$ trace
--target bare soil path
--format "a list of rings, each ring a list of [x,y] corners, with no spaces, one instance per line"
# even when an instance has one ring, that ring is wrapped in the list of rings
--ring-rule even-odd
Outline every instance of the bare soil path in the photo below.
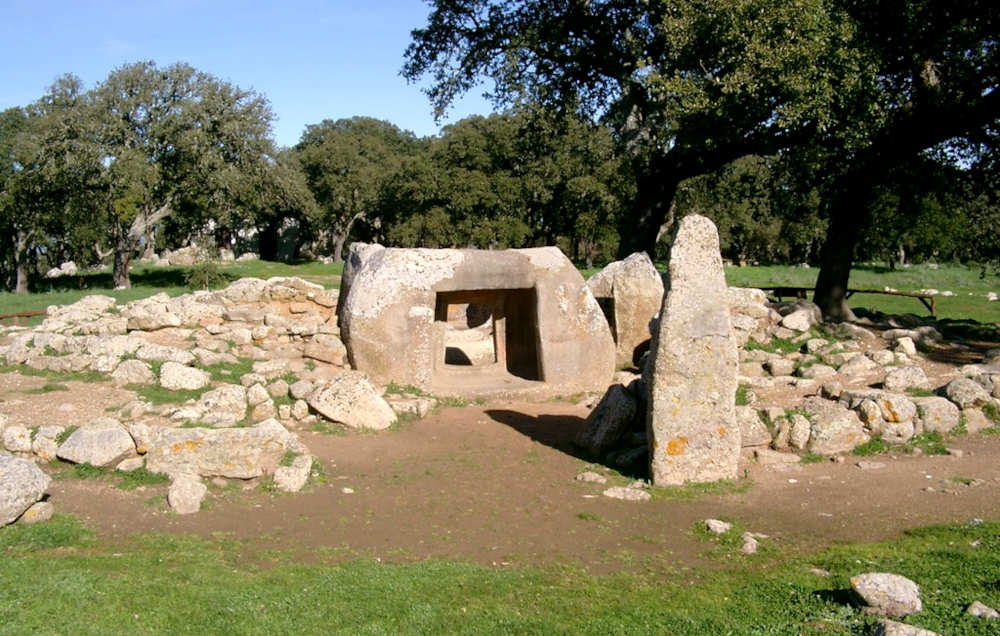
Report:
[[[698,562],[706,547],[690,533],[695,523],[710,517],[739,521],[783,550],[815,549],[835,542],[885,540],[908,528],[937,523],[1000,519],[1000,437],[976,435],[956,438],[948,446],[962,450],[962,456],[881,456],[863,459],[883,463],[885,467],[864,470],[857,465],[862,458],[848,456],[843,463],[823,462],[790,473],[746,463],[746,477],[731,493],[680,500],[658,494],[650,503],[623,502],[600,495],[606,486],[574,481],[575,474],[593,466],[575,455],[571,442],[588,412],[584,407],[560,402],[504,403],[443,409],[391,432],[333,435],[300,431],[303,440],[324,466],[329,481],[292,496],[264,492],[253,482],[214,486],[202,512],[182,517],[167,510],[162,486],[150,486],[126,492],[105,481],[55,480],[49,498],[60,512],[75,514],[111,541],[139,532],[188,533],[241,540],[256,549],[272,547],[324,559],[373,557],[396,562],[434,558],[467,560],[500,566],[566,562],[602,572],[639,567],[673,571]],[[104,384],[68,383],[69,390],[43,394],[26,392],[45,384],[43,380],[6,373],[0,377],[0,406],[20,424],[34,425],[102,415],[107,407],[123,405],[130,393]]]

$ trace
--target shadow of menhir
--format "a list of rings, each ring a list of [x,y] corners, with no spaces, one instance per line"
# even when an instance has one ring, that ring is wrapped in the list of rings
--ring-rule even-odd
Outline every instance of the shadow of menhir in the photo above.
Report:
[[[587,423],[586,419],[569,415],[540,415],[536,417],[516,411],[501,409],[489,409],[484,412],[496,422],[506,425],[535,441],[583,461],[605,465],[632,479],[648,479],[648,452],[636,452],[637,448],[646,448],[645,431],[642,431],[642,442],[631,438],[635,435],[625,435],[616,443],[611,445],[597,456],[580,446],[578,440]]]
[[[579,417],[570,415],[545,415],[533,416],[512,410],[500,409],[489,409],[484,412],[495,421],[510,427],[535,441],[580,459],[590,460],[577,446],[575,440],[583,428],[585,420]]]

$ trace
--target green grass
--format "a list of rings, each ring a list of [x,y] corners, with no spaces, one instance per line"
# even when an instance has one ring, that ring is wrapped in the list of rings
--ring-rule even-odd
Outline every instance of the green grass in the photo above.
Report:
[[[650,489],[650,493],[657,499],[682,500],[692,500],[703,496],[710,495],[743,494],[750,489],[752,482],[746,478],[739,480],[722,480],[704,483],[690,483],[680,486],[655,487]]]
[[[913,437],[907,444],[908,446],[921,449],[924,454],[931,455],[947,455],[948,451],[944,443],[944,440],[940,433],[933,432],[927,432]]]
[[[165,474],[149,472],[145,467],[132,471],[118,471],[111,467],[100,467],[85,463],[79,464],[65,464],[54,460],[50,465],[54,468],[53,477],[57,479],[73,479],[111,481],[120,489],[128,491],[144,486],[152,486],[165,484],[169,482],[169,476]]]
[[[942,265],[936,270],[920,265],[890,272],[886,266],[858,264],[852,270],[848,286],[855,288],[881,289],[887,286],[902,291],[915,291],[928,288],[955,292],[955,297],[937,296],[937,317],[960,321],[974,321],[991,325],[991,332],[996,333],[996,323],[1000,323],[1000,303],[986,301],[986,292],[996,291],[1000,280],[995,272],[980,278],[981,268],[977,265]],[[814,287],[819,268],[807,268],[776,266],[726,267],[726,275],[729,285],[745,287],[780,286]],[[849,301],[852,308],[866,308],[889,314],[902,314],[907,313],[926,316],[930,313],[917,299],[877,294],[854,294]]]
[[[64,391],[68,391],[69,387],[60,383],[48,382],[41,387],[34,389],[25,390],[23,393],[32,394],[46,394],[51,392]]]
[[[892,448],[891,444],[879,437],[874,437],[868,441],[853,448],[853,454],[857,456],[870,456],[887,453]]]
[[[744,348],[747,350],[757,350],[784,355],[799,351],[804,343],[800,342],[794,342],[789,339],[774,338],[767,343],[760,343],[752,339],[748,341]]]
[[[931,391],[917,387],[909,387],[905,390],[907,394],[913,397],[934,397],[935,393]]]
[[[149,471],[144,467],[131,471],[116,471],[114,476],[118,478],[117,487],[123,490],[130,491],[140,487],[160,485],[168,483],[170,479],[168,475],[161,473],[155,473]]]
[[[826,457],[820,454],[806,451],[800,455],[800,459],[801,463],[806,464],[823,463],[826,459]]]
[[[26,365],[0,365],[0,374],[7,373],[18,373],[25,376],[38,377],[47,379],[57,383],[74,381],[79,382],[104,382],[108,381],[108,377],[100,373],[87,371],[75,372],[59,372],[43,369],[35,369]]]
[[[813,555],[777,554],[717,563],[710,568],[681,569],[658,559],[659,567],[599,576],[573,564],[523,568],[492,568],[465,563],[430,560],[400,565],[361,559],[332,565],[323,562],[324,552],[312,552],[307,563],[273,550],[257,551],[230,538],[199,539],[186,536],[147,535],[114,544],[97,543],[90,532],[70,517],[58,516],[46,524],[0,527],[0,633],[119,633],[124,630],[160,633],[301,633],[372,634],[424,633],[641,634],[864,634],[875,621],[847,602],[850,577],[865,571],[889,571],[909,577],[921,587],[924,610],[904,622],[947,634],[988,634],[996,625],[964,614],[965,606],[975,598],[995,608],[1000,602],[1000,523],[923,528],[886,543],[841,545]],[[832,573],[827,577],[810,572],[816,567]]]
[[[982,408],[983,414],[995,425],[1000,425],[1000,410],[994,402],[988,402]]]
[[[138,397],[144,401],[154,405],[173,404],[181,404],[190,400],[197,400],[203,394],[212,389],[209,385],[201,389],[186,390],[184,389],[174,390],[170,390],[158,385],[150,384],[130,384],[125,387],[136,393]]]
[[[132,288],[125,290],[114,290],[111,280],[110,267],[97,272],[68,277],[35,281],[31,294],[0,293],[0,315],[30,311],[44,311],[47,306],[72,304],[87,295],[98,294],[114,297],[121,304],[163,292],[172,297],[191,292],[186,279],[196,267],[153,267],[138,265],[131,269],[130,276]],[[220,264],[216,267],[220,275],[228,282],[244,277],[268,278],[276,276],[297,276],[328,288],[339,288],[342,265],[326,265],[316,262],[285,263],[262,261]],[[26,320],[20,324],[31,326],[40,324],[45,316],[40,316]]]
[[[75,425],[71,425],[58,434],[55,440],[57,444],[61,445],[63,443],[76,431],[79,427]]]
[[[751,403],[750,398],[751,389],[746,385],[740,384],[736,390],[735,401],[736,406],[746,406]]]
[[[241,377],[246,374],[251,373],[254,361],[247,358],[238,358],[236,363],[222,362],[206,366],[200,368],[209,373],[212,381],[231,384],[238,384]]]

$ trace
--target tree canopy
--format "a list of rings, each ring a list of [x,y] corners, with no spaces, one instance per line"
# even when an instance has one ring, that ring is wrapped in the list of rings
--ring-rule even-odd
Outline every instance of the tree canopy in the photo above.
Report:
[[[573,109],[611,122],[619,143],[632,157],[637,189],[635,204],[625,218],[620,251],[650,250],[682,180],[715,171],[743,156],[796,152],[802,189],[822,186],[824,211],[830,221],[815,298],[828,315],[844,318],[846,285],[860,229],[870,223],[873,189],[886,181],[888,170],[948,140],[978,135],[997,122],[997,10],[992,3],[973,1],[958,7],[922,0],[859,2],[848,0],[655,0],[639,3],[622,0],[591,0],[587,2],[436,0],[426,26],[414,31],[403,74],[413,80],[428,74],[434,79],[428,93],[436,113],[442,113],[456,96],[489,77],[493,83],[490,93],[499,104],[535,100],[557,110]]]

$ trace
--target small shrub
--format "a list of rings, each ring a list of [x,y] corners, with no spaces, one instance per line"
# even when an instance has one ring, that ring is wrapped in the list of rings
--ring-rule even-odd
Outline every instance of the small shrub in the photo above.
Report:
[[[132,471],[126,472],[115,471],[115,475],[120,478],[117,485],[119,489],[130,491],[142,486],[150,486],[164,484],[169,482],[169,475],[162,473],[156,473],[149,471],[144,467]]]
[[[771,353],[776,353],[784,355],[801,350],[802,343],[787,339],[782,339],[774,338],[769,343],[763,344],[752,340],[748,341],[745,347],[746,350],[759,350]]]
[[[312,461],[310,472],[310,479],[313,483],[320,484],[324,484],[328,482],[328,480],[324,466],[315,456]]]
[[[957,436],[962,436],[967,435],[968,431],[967,426],[967,419],[964,413],[960,415],[958,424],[952,429],[951,434]]]
[[[172,390],[166,389],[158,385],[140,385],[132,384],[125,387],[134,392],[144,401],[154,405],[171,404],[180,404],[190,400],[196,400],[204,393],[211,389],[208,387],[192,390]]]
[[[74,425],[66,428],[65,430],[58,434],[55,440],[58,445],[60,445],[66,441],[79,427]]]
[[[933,397],[936,395],[931,391],[917,387],[910,387],[905,390],[907,394],[913,397]]]
[[[891,445],[880,437],[873,437],[872,439],[854,448],[853,454],[857,456],[869,456],[886,453],[891,447]]]
[[[587,512],[581,512],[576,515],[578,519],[586,521],[600,521],[601,517],[593,513]]]
[[[991,402],[984,405],[982,409],[985,416],[996,425],[1000,425],[1000,410],[995,403]]]
[[[429,397],[431,396],[419,388],[412,385],[399,385],[391,381],[384,392],[389,395],[406,395],[418,397]]]
[[[191,290],[206,290],[219,288],[225,285],[228,281],[226,276],[221,272],[216,264],[211,262],[204,262],[194,265],[184,276],[185,283]]]
[[[279,463],[280,466],[286,467],[290,467],[293,463],[295,459],[298,455],[294,451],[288,450],[284,454]]]
[[[750,390],[748,386],[743,384],[741,384],[737,387],[735,400],[736,406],[748,406],[750,403]]]
[[[940,434],[935,432],[927,432],[913,437],[908,443],[908,445],[915,448],[920,448],[926,455],[947,455],[948,451]]]
[[[25,393],[34,394],[45,394],[58,391],[68,391],[70,388],[63,384],[51,382],[48,382],[41,387],[25,391]]]

